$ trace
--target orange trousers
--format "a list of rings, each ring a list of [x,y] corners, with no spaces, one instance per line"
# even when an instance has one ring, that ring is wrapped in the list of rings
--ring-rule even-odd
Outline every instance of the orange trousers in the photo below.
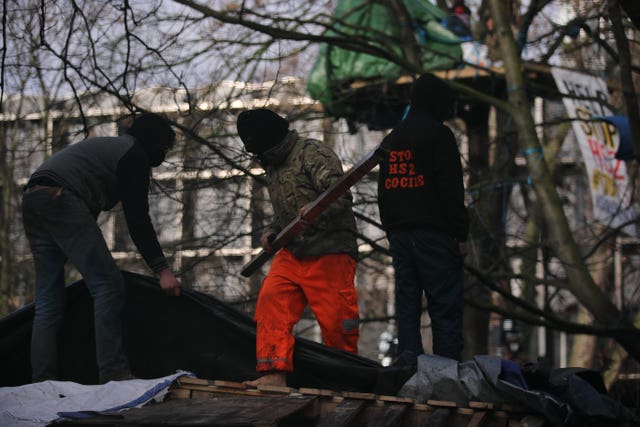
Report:
[[[292,371],[294,342],[293,327],[299,321],[308,302],[320,326],[325,345],[356,354],[359,335],[359,315],[354,281],[356,262],[351,256],[344,254],[334,254],[296,259],[289,250],[281,249],[275,256],[260,291],[254,317],[257,324],[256,354],[257,356],[257,372],[276,371]]]

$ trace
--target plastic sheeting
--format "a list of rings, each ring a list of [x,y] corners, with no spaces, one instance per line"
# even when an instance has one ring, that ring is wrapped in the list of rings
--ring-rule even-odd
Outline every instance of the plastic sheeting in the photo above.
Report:
[[[42,427],[61,420],[62,418],[75,419],[83,419],[98,415],[113,415],[125,410],[142,406],[152,401],[161,402],[167,393],[170,385],[177,379],[190,373],[180,372],[163,378],[144,380],[137,379],[124,381],[113,381],[102,385],[88,386],[71,382],[53,381],[48,381],[20,386],[0,388],[0,425],[4,427]]]
[[[472,360],[460,363],[455,360],[432,355],[419,355],[417,373],[407,381],[398,394],[424,402],[430,399],[454,401],[464,406],[470,401],[492,402],[497,409],[504,404],[518,404],[533,413],[541,415],[554,426],[613,425],[629,421],[631,416],[620,403],[608,396],[599,376],[596,372],[580,368],[554,369],[538,369],[537,365],[530,364],[523,370],[519,365],[495,356],[483,355],[475,356]]]

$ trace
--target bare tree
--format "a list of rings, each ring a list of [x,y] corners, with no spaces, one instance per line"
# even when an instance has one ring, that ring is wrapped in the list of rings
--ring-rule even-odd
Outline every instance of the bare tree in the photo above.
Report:
[[[410,78],[424,71],[417,58],[430,47],[417,43],[410,31],[393,36],[350,23],[344,16],[333,15],[335,1],[230,1],[204,2],[189,0],[139,2],[21,1],[18,7],[7,6],[2,15],[10,24],[3,33],[3,90],[6,95],[20,93],[20,84],[7,81],[8,71],[35,70],[22,86],[31,89],[39,77],[43,104],[39,112],[51,111],[62,90],[69,98],[62,108],[76,118],[50,121],[59,135],[64,123],[73,142],[136,110],[166,110],[180,132],[181,146],[169,167],[157,174],[155,191],[170,197],[154,214],[176,263],[187,282],[250,308],[260,282],[258,277],[246,283],[238,278],[237,269],[252,255],[240,249],[256,245],[255,237],[269,217],[260,169],[243,151],[235,135],[234,121],[238,109],[269,105],[288,115],[305,133],[332,135],[335,146],[350,144],[351,157],[343,156],[347,164],[380,140],[382,132],[368,132],[362,125],[349,129],[341,119],[327,123],[321,107],[309,99],[302,86],[284,76],[306,77],[321,45],[376,57],[397,65]],[[449,81],[470,109],[460,111],[469,147],[466,164],[473,203],[475,255],[468,260],[468,304],[478,309],[473,325],[486,334],[489,310],[534,326],[605,337],[611,333],[637,360],[640,356],[638,332],[595,284],[587,265],[599,242],[577,241],[558,193],[564,169],[547,163],[554,144],[541,143],[536,133],[545,123],[534,122],[531,112],[532,94],[558,97],[552,83],[522,60],[534,48],[543,60],[559,55],[574,55],[587,46],[603,46],[601,37],[575,38],[569,43],[555,34],[573,34],[574,25],[605,16],[600,7],[583,8],[584,14],[566,23],[556,23],[546,11],[561,1],[530,1],[527,10],[520,10],[519,2],[484,1],[478,24],[494,26],[484,28],[504,65],[504,74],[473,64],[463,64],[486,76],[487,87],[480,87],[473,79]],[[384,235],[378,224],[372,180],[354,189],[363,247],[362,275],[388,280]],[[542,283],[549,289],[568,291],[599,321],[594,326],[566,318],[549,304],[541,306],[535,299],[535,287]],[[8,197],[10,184],[26,179],[26,171],[10,176],[8,166],[3,168],[3,198],[14,202],[4,205],[2,224],[16,224],[19,191]],[[553,258],[559,260],[566,277],[536,274],[536,266]],[[626,76],[635,72],[621,39],[613,50]],[[125,268],[135,268],[135,261],[126,257],[132,243],[117,236],[114,242]],[[412,22],[402,1],[382,1],[400,22]],[[524,227],[514,237],[502,219],[504,212],[517,212]],[[8,159],[26,142],[18,137],[10,147],[4,139],[3,159]],[[37,61],[29,63],[26,56],[6,47],[19,41]],[[386,88],[410,84],[411,78],[399,83],[395,76],[380,76]],[[385,323],[389,317],[383,304],[367,312]],[[2,277],[16,277],[15,268],[2,257]],[[486,335],[472,334],[480,339],[471,352],[486,352]],[[104,227],[117,230],[122,221],[117,217],[104,219]],[[511,194],[517,190],[522,193],[523,207],[514,208]],[[517,162],[523,152],[528,153],[526,174]],[[511,284],[523,283],[524,294],[515,297]],[[4,251],[11,250],[14,241],[3,233]],[[610,15],[614,30],[627,18]],[[347,133],[355,130],[363,141],[361,148]],[[387,291],[368,288],[374,301]],[[2,282],[1,295],[12,295],[14,291]],[[107,99],[111,110],[94,113]],[[50,134],[41,140],[51,146],[57,139]],[[516,258],[524,264],[518,272],[513,266]],[[498,117],[496,129],[490,129],[491,117]],[[515,248],[508,243],[515,239],[525,243]],[[8,111],[7,96],[3,101],[3,114]],[[363,1],[355,9],[369,7]]]

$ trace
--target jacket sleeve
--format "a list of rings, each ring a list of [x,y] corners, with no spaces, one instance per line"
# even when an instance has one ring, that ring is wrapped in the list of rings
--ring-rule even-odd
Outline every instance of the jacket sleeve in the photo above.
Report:
[[[118,188],[130,236],[145,261],[153,272],[157,273],[168,267],[166,259],[159,243],[149,215],[148,195],[151,172],[146,155],[139,146],[134,145],[122,158],[118,164],[117,170]]]
[[[437,140],[438,142],[435,147],[436,181],[438,198],[441,205],[443,215],[449,229],[449,233],[461,242],[466,242],[469,230],[469,222],[467,209],[464,203],[465,195],[461,162],[460,156],[455,137],[449,128],[444,127],[442,134]]]

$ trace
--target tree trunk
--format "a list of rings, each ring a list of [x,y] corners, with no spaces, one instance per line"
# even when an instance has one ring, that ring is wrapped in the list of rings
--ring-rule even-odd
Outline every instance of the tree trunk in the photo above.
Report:
[[[596,347],[596,337],[594,336],[581,334],[574,336],[568,363],[569,366],[574,367],[592,368],[594,363],[594,359]],[[576,320],[581,323],[588,324],[592,322],[593,318],[590,314],[584,307],[580,307],[578,313]]]
[[[633,142],[634,152],[635,156],[640,156],[640,110],[633,82],[631,67],[631,58],[629,46],[629,42],[626,36],[619,5],[617,0],[610,0],[608,9],[610,18],[612,23],[612,29],[616,42],[617,48],[623,99],[625,107],[629,120]]]
[[[549,237],[548,246],[552,248],[564,267],[568,278],[567,287],[586,308],[593,314],[597,321],[608,326],[625,329],[625,331],[615,331],[613,337],[635,358],[640,361],[640,332],[624,316],[594,282],[583,260],[568,224],[562,204],[542,153],[542,148],[538,140],[528,98],[525,90],[522,64],[515,41],[508,22],[503,2],[499,0],[490,0],[491,13],[496,26],[496,34],[505,69],[508,97],[512,115],[519,131],[519,140],[520,148],[525,154],[536,197],[548,229]]]
[[[9,312],[9,297],[11,289],[10,283],[8,275],[9,269],[9,245],[11,244],[9,234],[12,210],[10,204],[11,186],[12,176],[10,161],[10,150],[8,150],[6,145],[8,141],[3,135],[0,144],[0,170],[2,171],[0,177],[0,242],[0,317],[7,315]],[[3,134],[6,129],[2,129]]]
[[[469,111],[461,110],[460,117],[464,120],[468,139],[468,156],[471,174],[470,172],[467,188],[481,191],[480,186],[489,179],[488,175],[489,167],[489,106],[483,104],[473,105]],[[464,316],[464,341],[463,360],[467,360],[477,354],[488,354],[489,313],[469,306],[465,303]],[[489,246],[492,242],[482,237],[487,234],[482,225],[483,221],[479,217],[478,212],[486,212],[485,208],[492,208],[492,203],[486,203],[486,199],[473,196],[475,190],[472,190],[472,202],[469,210],[471,219],[469,240],[470,254],[466,261],[474,264],[481,270],[487,267],[487,258],[491,259]],[[467,276],[466,280],[471,297],[488,305],[491,303],[490,291],[473,277]],[[480,202],[482,206],[475,204]]]
[[[582,367],[591,369],[595,368],[602,370],[603,366],[594,366],[595,360],[597,340],[596,336],[582,335],[577,335],[574,339],[569,360],[570,366]],[[596,250],[590,258],[588,263],[590,271],[595,283],[605,292],[607,287],[607,282],[610,276],[612,264],[610,261],[612,257],[611,248],[613,245],[611,241],[610,244],[600,244]],[[593,322],[593,317],[584,307],[580,307],[578,313],[578,322],[585,324],[589,324]],[[595,235],[602,235],[604,231],[603,226],[598,226]]]

